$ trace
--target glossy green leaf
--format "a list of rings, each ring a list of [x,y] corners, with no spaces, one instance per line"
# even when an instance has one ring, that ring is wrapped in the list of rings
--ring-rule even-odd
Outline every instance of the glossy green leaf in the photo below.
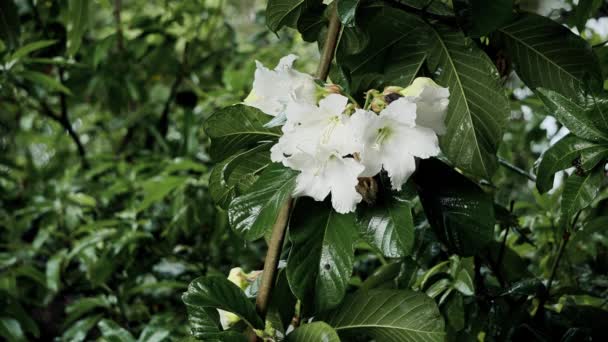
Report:
[[[135,338],[131,334],[131,333],[119,325],[115,322],[107,319],[102,319],[98,324],[99,329],[103,337],[109,341],[116,342],[135,342]]]
[[[360,0],[338,0],[337,3],[337,8],[336,8],[338,16],[343,25],[350,27],[355,25],[355,18],[357,9],[360,3]]]
[[[587,140],[596,141],[608,141],[608,99],[592,96],[580,96],[576,99],[562,95],[559,93],[548,89],[538,88],[537,94],[553,115],[575,135]]]
[[[596,57],[585,40],[571,32],[568,28],[548,18],[532,14],[525,14],[513,22],[499,29],[501,39],[519,77],[532,89],[541,87],[553,90],[567,96],[576,96],[583,83],[587,83],[593,90],[601,89],[601,71]]]
[[[361,213],[357,220],[361,231],[361,237],[381,252],[387,257],[393,258],[397,258],[410,255],[414,242],[415,236],[414,225],[411,211],[413,204],[410,199],[404,197],[397,194],[392,194],[385,199],[381,199],[372,207],[362,208]]]
[[[343,339],[352,336],[366,336],[373,337],[376,342],[433,341],[442,342],[445,338],[445,329],[443,319],[434,301],[422,293],[404,290],[371,290],[369,291],[360,291],[346,298],[342,304],[334,310],[325,314],[321,317],[338,332]]]
[[[447,245],[451,252],[464,256],[473,256],[485,247],[493,238],[494,225],[495,223],[493,201],[491,196],[485,193],[479,186],[437,159],[427,159],[420,162],[414,179],[425,213],[430,224],[441,241]]]
[[[68,31],[67,36],[67,52],[69,56],[74,56],[78,51],[80,47],[83,35],[88,27],[90,19],[89,15],[90,11],[90,0],[69,0],[68,7],[68,20],[67,27]]]
[[[508,22],[511,18],[513,10],[513,0],[495,0],[491,1],[483,0],[454,0],[453,4],[458,16],[465,21],[465,29],[469,36],[474,37],[479,37],[484,36],[494,31]]]
[[[289,238],[293,245],[290,251],[287,263],[287,277],[292,291],[310,311],[310,305],[314,303],[315,311],[323,311],[338,305],[344,296],[354,266],[354,254],[353,247],[357,234],[354,214],[339,215],[326,202],[317,202],[309,198],[300,198],[297,202],[290,221],[289,230]]]
[[[589,206],[597,195],[604,177],[604,167],[598,167],[582,176],[574,174],[569,177],[566,181],[562,195],[561,208],[562,218],[566,224],[574,218],[577,212]]]
[[[198,278],[191,282],[187,291],[183,294],[182,299],[188,308],[190,324],[196,337],[201,338],[197,334],[199,330],[208,328],[205,326],[201,326],[199,322],[203,315],[208,314],[209,309],[221,309],[236,314],[253,327],[257,329],[263,329],[264,323],[261,318],[257,315],[254,304],[247,298],[240,288],[222,276],[210,276]],[[210,322],[208,317],[205,323]],[[215,321],[214,317],[210,318]],[[201,330],[200,333],[205,333]]]
[[[553,185],[554,174],[559,171],[574,166],[578,167],[584,171],[588,171],[595,167],[599,161],[608,157],[608,144],[598,144],[577,137],[572,135],[568,135],[553,145],[547,150],[543,154],[537,170],[537,177],[536,186],[541,194],[551,189]]]
[[[8,49],[12,49],[16,48],[19,44],[20,28],[20,22],[18,13],[18,9],[13,0],[4,0],[0,2],[0,38],[4,43]]]
[[[268,141],[276,141],[281,134],[279,127],[268,128],[263,125],[272,119],[272,117],[255,108],[240,104],[226,107],[216,112],[205,121],[205,131],[212,141],[210,153],[213,158],[219,161],[227,158],[240,150],[251,148],[261,142]]]
[[[431,33],[428,63],[434,74],[433,78],[442,86],[449,88],[450,92],[448,112],[446,119],[447,133],[440,138],[441,148],[450,161],[460,168],[478,177],[490,179],[496,170],[497,164],[496,152],[502,139],[503,130],[510,112],[509,102],[503,89],[499,82],[499,77],[495,66],[485,53],[478,48],[473,41],[448,27],[440,25],[429,27]]]
[[[291,196],[295,187],[295,181],[298,173],[279,164],[273,163],[265,169],[255,183],[248,189],[247,193],[234,199],[230,204],[228,211],[229,219],[232,229],[239,233],[244,238],[248,240],[256,240],[271,230],[274,223],[281,208],[284,204]]]
[[[253,148],[234,155],[228,158],[214,167],[211,173],[209,181],[209,188],[210,194],[214,201],[224,209],[228,208],[229,203],[234,197],[247,190],[257,178],[258,174],[261,172],[271,163],[269,150],[272,144],[262,144]]]
[[[335,330],[325,322],[314,322],[309,324],[305,324],[296,329],[286,337],[285,341],[290,342],[309,342],[313,341],[334,342],[340,342],[340,338]]]
[[[412,82],[421,68],[427,54],[425,47],[426,41],[425,32],[422,28],[423,22],[418,17],[390,7],[381,7],[362,19],[360,26],[369,38],[362,51],[359,47],[353,48],[354,42],[359,45],[362,34],[344,35],[340,40],[336,57],[339,65],[347,70],[352,78],[354,95],[360,96],[366,90],[365,85],[355,86],[355,84],[361,83],[361,78],[373,77],[377,83],[373,86],[380,87],[386,85],[407,86]]]
[[[311,7],[316,7],[321,5],[321,1],[317,0],[269,0],[266,9],[266,24],[270,30],[276,33],[279,30],[284,26],[295,27],[297,24],[301,12]]]
[[[305,42],[315,42],[322,39],[322,35],[323,29],[328,25],[328,17],[325,15],[326,5],[320,5],[302,10],[297,22],[297,28]]]
[[[58,91],[71,96],[71,91],[57,80],[54,78],[42,73],[35,71],[31,71],[23,71],[18,74],[25,79],[48,89],[52,91]]]

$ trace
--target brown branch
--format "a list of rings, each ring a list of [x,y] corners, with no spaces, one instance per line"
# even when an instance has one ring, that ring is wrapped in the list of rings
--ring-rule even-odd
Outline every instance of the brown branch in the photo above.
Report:
[[[259,315],[264,319],[267,313],[277,275],[277,269],[290,214],[294,201],[291,197],[282,207],[273,228],[264,264],[264,270],[262,274],[262,279],[256,300],[256,308]],[[340,29],[340,23],[334,8],[330,17],[329,27],[325,44],[322,52],[319,66],[317,72],[317,79],[326,80],[330,66],[333,59],[336,45]]]

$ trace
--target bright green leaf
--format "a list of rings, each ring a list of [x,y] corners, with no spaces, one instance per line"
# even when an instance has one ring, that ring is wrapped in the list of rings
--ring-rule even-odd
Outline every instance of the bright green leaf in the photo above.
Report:
[[[18,74],[27,80],[44,87],[52,91],[58,91],[71,96],[71,91],[57,80],[54,78],[42,73],[34,71],[28,71],[23,71]]]
[[[290,342],[309,342],[313,341],[332,342],[340,342],[337,332],[330,326],[326,323],[322,322],[314,322],[309,324],[305,324],[296,329],[286,337],[285,341]]]
[[[562,195],[561,208],[562,218],[565,224],[571,221],[575,216],[578,211],[588,207],[595,198],[599,192],[601,183],[604,177],[604,167],[598,167],[582,176],[574,174],[569,177],[566,181]]]
[[[68,17],[67,28],[68,32],[67,37],[67,52],[69,56],[74,56],[78,51],[80,47],[83,34],[84,34],[88,27],[91,18],[89,17],[91,0],[69,0],[68,7]]]

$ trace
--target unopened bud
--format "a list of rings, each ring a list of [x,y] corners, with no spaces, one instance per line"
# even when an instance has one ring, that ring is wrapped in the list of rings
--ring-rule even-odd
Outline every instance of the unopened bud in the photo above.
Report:
[[[385,87],[382,94],[386,96],[387,95],[394,93],[398,93],[402,91],[403,89],[402,87],[396,86],[387,86],[389,87]]]
[[[331,93],[336,94],[340,94],[342,93],[342,89],[339,85],[335,84],[327,84],[324,86],[324,90],[331,94]]]
[[[373,111],[377,113],[381,112],[386,106],[387,104],[383,96],[379,97],[375,97],[372,99],[370,107],[372,110]]]

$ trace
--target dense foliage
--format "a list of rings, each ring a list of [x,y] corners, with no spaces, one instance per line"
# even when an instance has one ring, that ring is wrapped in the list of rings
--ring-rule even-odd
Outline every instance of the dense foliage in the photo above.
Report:
[[[272,0],[252,6],[238,1],[5,0],[0,3],[0,334],[7,341],[56,340],[168,341],[172,340],[245,341],[256,335],[268,341],[607,341],[604,324],[608,321],[608,189],[605,175],[608,152],[607,33],[598,29],[608,13],[608,4],[599,0],[560,1],[474,0]],[[439,137],[440,155],[416,161],[416,171],[398,192],[385,171],[362,180],[357,188],[363,199],[354,213],[339,214],[332,208],[331,196],[322,201],[300,196],[289,211],[298,172],[270,160],[270,149],[282,133],[270,116],[241,102],[250,91],[257,60],[272,67],[286,54],[298,54],[297,69],[311,74],[319,62],[318,52],[332,39],[338,39],[325,88],[349,97],[353,107],[385,108],[395,88],[404,89],[418,77],[429,77],[450,92],[444,131]],[[289,220],[268,313],[257,310],[253,299],[262,292],[260,272],[275,223],[287,207]],[[337,37],[327,27],[341,22]]]

